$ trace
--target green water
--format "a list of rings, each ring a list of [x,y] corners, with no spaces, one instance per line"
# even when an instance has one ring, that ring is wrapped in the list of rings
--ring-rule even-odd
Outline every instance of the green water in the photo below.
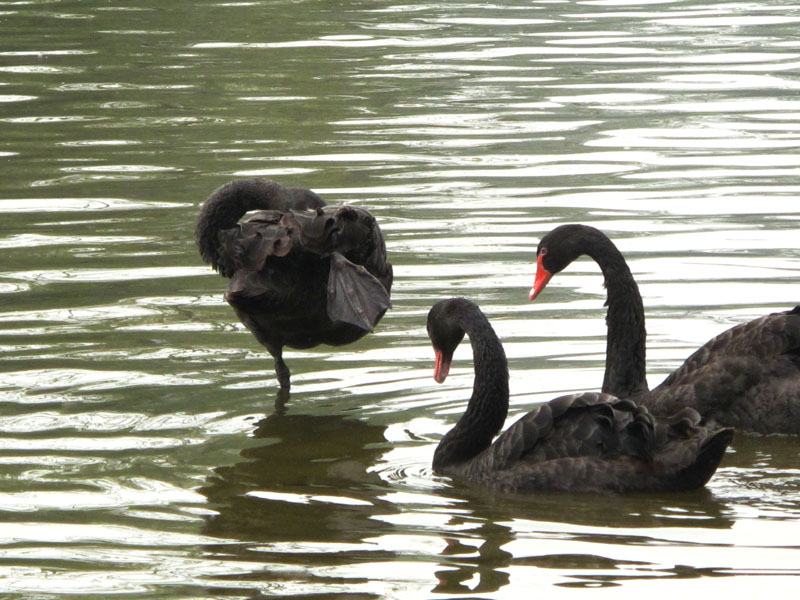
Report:
[[[715,478],[700,492],[660,497],[490,497],[431,474],[432,449],[463,411],[473,381],[469,347],[460,348],[447,384],[436,385],[424,317],[436,299],[463,294],[481,303],[502,338],[511,364],[511,421],[560,393],[597,388],[603,379],[605,336],[602,277],[592,261],[575,262],[534,305],[527,302],[537,241],[558,223],[585,222],[607,231],[627,256],[647,309],[649,378],[652,386],[708,338],[737,323],[799,303],[800,133],[798,6],[782,2],[644,2],[428,3],[285,1],[172,3],[33,2],[0,2],[0,351],[0,597],[262,598],[270,596],[335,598],[513,598],[594,588],[593,594],[761,593],[794,583],[799,574],[800,452],[795,438],[737,437]],[[330,202],[364,205],[379,219],[395,269],[393,305],[374,334],[350,346],[286,352],[294,382],[289,403],[277,403],[272,361],[221,299],[226,282],[202,264],[191,238],[199,205],[220,183],[248,175],[315,189]]]

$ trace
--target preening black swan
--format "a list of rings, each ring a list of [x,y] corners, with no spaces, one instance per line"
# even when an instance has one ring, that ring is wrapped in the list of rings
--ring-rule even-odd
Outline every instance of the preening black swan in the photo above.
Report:
[[[509,399],[507,362],[502,345],[486,317],[473,302],[459,298],[440,301],[429,312],[427,326],[436,356],[434,378],[441,383],[448,374],[454,351],[466,333],[472,344],[475,372],[473,392],[464,415],[439,443],[434,454],[433,469],[436,473],[481,484],[500,491],[571,491],[617,493],[641,491],[674,491],[694,489],[704,485],[715,471],[733,435],[733,429],[712,430],[699,424],[700,415],[689,407],[668,419],[656,419],[644,408],[630,401],[599,393],[574,394],[556,398],[518,420],[492,443],[506,419]]]
[[[274,358],[280,388],[290,388],[290,372],[282,357],[283,346],[304,349],[320,344],[341,345],[356,341],[372,330],[389,307],[393,270],[387,260],[384,238],[374,217],[365,209],[352,206],[329,207],[315,192],[300,188],[289,188],[260,178],[231,181],[215,190],[202,206],[194,236],[204,261],[230,280],[225,296],[241,321]],[[239,224],[239,219],[252,209],[259,210]]]
[[[649,392],[645,374],[645,319],[641,295],[623,256],[607,236],[593,227],[573,224],[559,226],[541,239],[537,251],[537,271],[529,299],[535,299],[553,276],[581,255],[588,255],[597,262],[603,273],[607,290],[607,323],[608,331],[606,367],[602,391],[643,404],[657,415],[671,414],[684,407],[693,407],[710,423],[756,433],[800,433],[800,305],[789,311],[771,314],[732,328],[712,339],[694,353],[656,388]]]

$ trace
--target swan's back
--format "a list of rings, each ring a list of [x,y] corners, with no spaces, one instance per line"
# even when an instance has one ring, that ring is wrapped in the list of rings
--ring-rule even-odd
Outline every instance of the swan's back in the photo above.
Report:
[[[732,437],[731,429],[712,431],[701,425],[699,413],[691,409],[685,409],[670,419],[656,419],[643,407],[633,402],[598,393],[584,393],[559,397],[521,418],[497,439],[491,447],[458,469],[459,475],[505,491],[593,491],[597,492],[668,491],[692,489],[703,486],[715,471]]]
[[[235,226],[219,233],[221,270],[229,276],[240,270],[261,270],[268,266],[281,269],[281,263],[267,263],[271,257],[285,257],[291,252],[297,254],[310,253],[317,259],[320,255],[337,250],[342,231],[352,223],[363,228],[368,227],[375,220],[367,211],[353,207],[325,207],[314,210],[290,211],[265,210],[256,212]]]
[[[297,348],[309,348],[321,343],[336,345],[352,343],[372,330],[390,305],[389,297],[392,281],[392,265],[387,262],[383,236],[373,216],[364,209],[349,206],[327,207],[312,210],[287,212],[267,210],[257,212],[234,227],[220,232],[220,271],[231,273],[225,298],[232,305],[240,319],[266,347],[279,344]]]
[[[272,210],[257,211],[234,227],[220,232],[220,272],[229,274],[230,280],[225,297],[230,304],[243,311],[264,313],[274,320],[300,317],[303,321],[316,314],[325,315],[325,288],[330,264],[321,260],[316,249],[331,245],[331,238],[335,229],[337,208],[326,208],[312,211],[295,211],[287,212]],[[312,332],[319,324],[309,322],[308,329]],[[293,329],[299,325],[291,324]]]
[[[668,414],[683,406],[693,406],[708,421],[753,432],[769,433],[773,432],[800,433],[800,305],[789,311],[771,314],[734,327],[715,337],[695,352],[657,387],[648,394],[632,397],[659,414]]]

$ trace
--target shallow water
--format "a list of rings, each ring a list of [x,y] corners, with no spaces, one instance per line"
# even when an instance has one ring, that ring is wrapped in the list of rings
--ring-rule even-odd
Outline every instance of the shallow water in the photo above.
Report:
[[[552,594],[587,587],[612,594],[734,592],[775,589],[799,576],[800,454],[795,437],[738,437],[707,489],[687,494],[614,498],[576,495],[498,496],[470,490],[432,474],[430,462],[436,442],[462,412],[473,381],[469,347],[461,347],[447,383],[435,385],[424,315],[439,298],[464,294],[480,303],[504,341],[511,367],[511,421],[560,393],[597,388],[602,380],[605,340],[602,276],[589,259],[573,263],[533,305],[527,301],[537,240],[557,224],[582,221],[603,229],[619,244],[640,284],[647,313],[649,380],[654,386],[699,344],[736,323],[797,305],[800,132],[798,6],[785,2],[607,1],[516,3],[269,2],[127,3],[33,1],[0,3],[0,214],[0,465],[0,593],[9,598],[55,598],[82,594],[106,598],[437,597],[515,598],[531,589]],[[348,202],[369,208],[382,225],[396,273],[391,309],[374,334],[351,346],[286,352],[294,381],[289,403],[278,402],[272,363],[221,298],[225,282],[201,263],[191,236],[199,204],[218,184],[249,175],[315,189],[331,203]]]

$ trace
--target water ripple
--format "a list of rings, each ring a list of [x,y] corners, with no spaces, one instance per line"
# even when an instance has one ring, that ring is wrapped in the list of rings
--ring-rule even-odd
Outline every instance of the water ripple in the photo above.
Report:
[[[432,473],[435,445],[464,412],[474,380],[470,347],[462,343],[446,384],[436,384],[424,315],[441,297],[463,295],[479,301],[502,339],[511,365],[509,424],[554,395],[598,387],[602,380],[606,337],[603,277],[592,260],[577,261],[550,283],[547,298],[528,303],[538,240],[559,223],[584,222],[602,228],[618,243],[640,285],[648,318],[648,375],[653,385],[700,344],[732,325],[797,304],[800,136],[798,10],[792,4],[622,0],[492,5],[466,2],[388,3],[327,8],[283,1],[197,3],[192,10],[89,3],[48,14],[40,4],[7,4],[8,50],[0,53],[4,177],[0,330],[0,465],[0,575],[6,594],[165,597],[343,594],[393,598],[444,596],[518,597],[521,590],[607,587],[637,593],[752,592],[797,579],[795,532],[800,500],[797,447],[791,439],[738,437],[705,492],[628,499],[538,494],[522,498],[485,494]],[[278,394],[271,360],[221,298],[226,282],[201,263],[192,240],[198,205],[221,182],[243,176],[265,176],[318,191],[328,201],[369,207],[383,228],[395,271],[392,306],[373,334],[350,346],[285,352],[294,381],[290,399]]]

